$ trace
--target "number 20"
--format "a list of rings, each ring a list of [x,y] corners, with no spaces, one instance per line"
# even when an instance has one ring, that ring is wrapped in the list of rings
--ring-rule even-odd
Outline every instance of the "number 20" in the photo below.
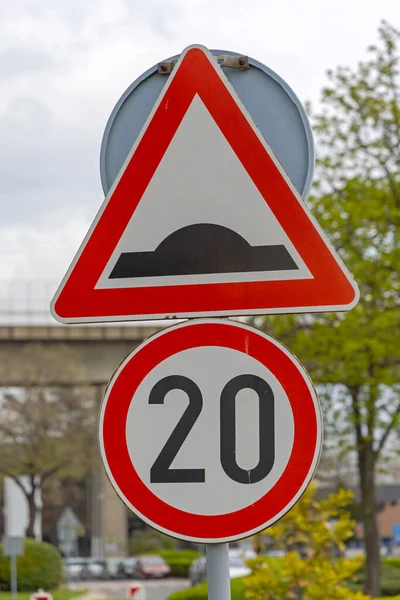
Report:
[[[275,458],[274,395],[272,389],[266,381],[256,375],[245,374],[232,378],[223,388],[220,398],[220,459],[223,470],[232,480],[242,484],[250,484],[259,482],[269,474],[274,464]],[[170,466],[195,423],[201,412],[203,405],[203,399],[200,389],[193,380],[181,375],[171,375],[162,379],[154,385],[149,396],[149,404],[164,404],[166,394],[174,389],[184,391],[189,399],[189,404],[161,451],[150,470],[150,482],[155,483],[200,483],[205,482],[205,469],[174,469]],[[257,465],[251,470],[242,469],[236,462],[236,411],[235,400],[238,393],[244,389],[251,389],[257,393],[259,401],[259,460]]]

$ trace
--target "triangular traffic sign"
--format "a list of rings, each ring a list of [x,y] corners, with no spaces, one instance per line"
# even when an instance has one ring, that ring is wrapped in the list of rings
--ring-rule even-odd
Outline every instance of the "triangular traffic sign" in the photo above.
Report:
[[[203,46],[191,46],[183,52],[101,208],[52,302],[52,312],[55,318],[64,323],[111,321],[174,317],[211,316],[349,310],[357,303],[359,295],[357,286],[255,125],[216,61]]]

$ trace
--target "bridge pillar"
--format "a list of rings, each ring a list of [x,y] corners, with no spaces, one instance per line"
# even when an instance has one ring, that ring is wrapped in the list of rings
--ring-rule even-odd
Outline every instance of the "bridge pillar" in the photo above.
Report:
[[[104,471],[102,485],[103,489],[102,516],[103,540],[104,546],[104,557],[121,556],[126,556],[128,553],[128,530],[127,509],[112,487]]]
[[[104,468],[99,463],[95,478],[95,485],[92,508],[93,515],[92,556],[97,552],[97,556],[102,558],[115,556],[119,557],[128,555],[128,528],[127,509],[111,485],[109,481]],[[100,384],[94,386],[97,406],[99,409],[104,394],[105,386]]]

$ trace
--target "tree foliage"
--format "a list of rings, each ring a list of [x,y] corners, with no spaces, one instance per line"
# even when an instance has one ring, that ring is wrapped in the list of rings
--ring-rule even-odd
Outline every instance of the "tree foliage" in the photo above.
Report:
[[[356,69],[341,67],[328,73],[330,84],[322,91],[322,109],[312,118],[317,141],[317,176],[313,194],[309,201],[315,215],[359,285],[361,296],[359,304],[350,312],[343,314],[268,317],[263,320],[263,328],[285,342],[306,366],[321,391],[328,442],[344,453],[355,449],[360,482],[366,537],[368,571],[366,590],[375,595],[379,592],[379,557],[378,536],[375,519],[375,475],[378,461],[390,451],[397,449],[400,412],[400,346],[399,342],[400,306],[400,61],[399,51],[400,33],[386,23],[382,23],[379,32],[379,43],[369,49],[369,59],[359,64]]]
[[[67,386],[54,386],[55,380],[68,381],[68,377],[77,368],[69,350],[65,347],[56,354],[44,346],[34,353],[28,345],[24,351],[26,355],[26,377],[30,385],[22,388],[3,390],[1,401],[2,418],[0,422],[0,473],[13,478],[23,491],[28,501],[30,517],[27,535],[32,537],[36,511],[34,499],[36,487],[45,485],[53,477],[81,476],[88,468],[95,439],[95,402],[92,390]],[[20,480],[20,476],[29,476],[29,485]]]
[[[361,437],[372,441],[376,457],[386,442],[389,434],[398,424],[400,404],[400,345],[398,341],[400,317],[400,80],[399,33],[387,24],[381,24],[380,33],[382,47],[371,47],[372,60],[360,64],[355,72],[345,67],[329,73],[331,84],[322,93],[322,113],[314,116],[314,128],[317,134],[318,166],[314,194],[309,200],[313,212],[358,283],[361,294],[360,304],[348,313],[312,316],[285,316],[264,318],[264,328],[286,342],[306,365],[316,384],[325,384],[325,402],[334,400],[335,413],[331,415],[336,426],[339,415],[347,415],[347,432],[360,428]],[[332,384],[342,386],[332,393]]]
[[[280,559],[260,557],[250,562],[253,572],[246,581],[246,598],[251,600],[362,600],[366,597],[362,593],[353,591],[348,587],[348,583],[361,566],[362,560],[336,558],[337,551],[343,551],[345,547],[344,543],[353,533],[354,523],[344,509],[352,499],[352,493],[343,490],[329,496],[327,500],[317,500],[315,496],[315,487],[311,485],[300,501],[275,525],[264,532],[261,536],[267,535],[278,547],[282,547],[289,552]]]
[[[177,540],[152,528],[146,528],[148,529],[134,531],[129,541],[129,550],[132,555],[136,555],[148,553],[158,552],[162,550],[172,550],[176,548],[177,544]]]

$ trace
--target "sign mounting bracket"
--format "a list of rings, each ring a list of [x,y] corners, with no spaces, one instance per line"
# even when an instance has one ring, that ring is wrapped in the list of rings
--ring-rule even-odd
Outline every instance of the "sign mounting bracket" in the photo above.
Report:
[[[212,56],[221,67],[227,67],[236,69],[243,70],[249,69],[249,57],[247,56],[216,55]],[[171,73],[177,63],[177,59],[173,59],[175,60],[160,62],[158,65],[158,73],[162,75],[166,75]]]

